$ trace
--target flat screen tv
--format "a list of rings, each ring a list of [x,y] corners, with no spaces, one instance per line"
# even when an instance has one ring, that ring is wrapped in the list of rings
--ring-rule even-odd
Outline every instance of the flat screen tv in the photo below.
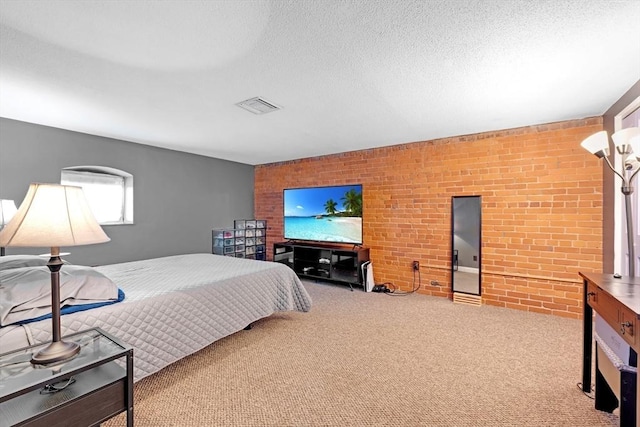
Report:
[[[338,243],[346,243],[359,245],[363,243],[362,234],[362,184],[349,185],[285,189],[283,194],[284,204],[284,239]]]

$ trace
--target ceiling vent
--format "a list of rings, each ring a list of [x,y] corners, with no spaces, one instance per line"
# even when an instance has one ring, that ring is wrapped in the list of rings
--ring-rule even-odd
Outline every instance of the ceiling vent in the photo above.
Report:
[[[252,113],[260,115],[260,114],[264,114],[281,109],[282,108],[260,97],[256,97],[237,103],[236,105]]]

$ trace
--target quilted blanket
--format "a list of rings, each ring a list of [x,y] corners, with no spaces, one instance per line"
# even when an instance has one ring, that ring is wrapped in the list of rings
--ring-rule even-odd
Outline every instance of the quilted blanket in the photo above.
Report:
[[[292,270],[283,264],[205,254],[189,254],[96,267],[126,293],[126,299],[120,303],[62,316],[62,335],[95,327],[99,327],[119,338],[134,348],[134,381],[139,380],[158,371],[168,365],[205,347],[217,340],[243,329],[253,322],[279,311],[309,311],[311,306],[311,299],[304,286]],[[17,334],[25,337],[29,344],[51,341],[51,320],[44,320],[24,325],[0,328],[1,352],[9,351],[8,344]]]

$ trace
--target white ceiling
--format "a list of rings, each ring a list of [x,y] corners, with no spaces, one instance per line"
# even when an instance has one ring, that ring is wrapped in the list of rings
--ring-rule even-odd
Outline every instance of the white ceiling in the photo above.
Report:
[[[88,0],[0,0],[0,113],[3,117],[251,164],[259,164],[341,152],[600,115],[640,78],[640,1],[552,0],[547,1],[435,0],[222,0],[214,1]],[[234,104],[258,95],[284,108],[264,115],[253,115]]]

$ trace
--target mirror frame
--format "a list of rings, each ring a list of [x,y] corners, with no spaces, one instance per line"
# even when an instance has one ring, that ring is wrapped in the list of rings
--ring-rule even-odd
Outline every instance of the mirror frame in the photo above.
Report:
[[[469,195],[467,196],[452,196],[451,201],[451,289],[453,293],[462,293],[464,294],[481,296],[482,292],[482,197],[479,195]],[[471,198],[476,198],[479,204],[478,223],[478,293],[461,291],[455,289],[455,282],[454,278],[457,267],[456,251],[454,242],[455,240],[454,228],[455,220],[455,201],[458,199],[468,199]]]

